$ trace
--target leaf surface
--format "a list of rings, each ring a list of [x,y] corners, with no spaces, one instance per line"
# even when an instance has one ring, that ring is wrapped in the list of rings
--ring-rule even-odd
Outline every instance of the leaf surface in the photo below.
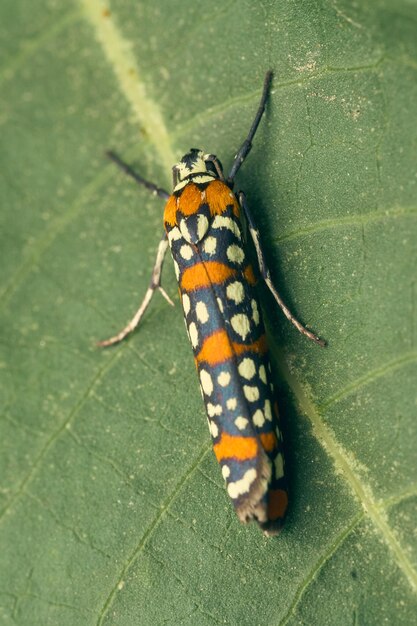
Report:
[[[27,0],[3,0],[0,9],[2,53],[0,76],[2,222],[0,438],[0,623],[36,625],[239,624],[332,626],[414,624],[417,580],[414,523],[416,513],[415,328],[416,146],[417,50],[415,2],[338,2],[234,1],[207,4],[156,0],[152,3],[42,0],[35,10]],[[123,345],[99,351],[94,344],[125,325],[147,287],[162,224],[162,205],[105,161],[103,151],[113,148],[147,178],[170,189],[170,167],[192,146],[217,154],[227,169],[253,118],[266,69],[275,70],[272,94],[250,156],[237,176],[256,217],[274,278],[284,299],[300,319],[329,341],[326,351],[308,342],[285,321],[265,288],[260,291],[268,323],[286,443],[291,487],[291,507],[286,528],[276,540],[264,537],[256,526],[241,526],[233,513],[213,453],[179,305],[172,309],[157,294],[138,331]],[[164,273],[165,288],[176,299],[175,277],[168,259]]]

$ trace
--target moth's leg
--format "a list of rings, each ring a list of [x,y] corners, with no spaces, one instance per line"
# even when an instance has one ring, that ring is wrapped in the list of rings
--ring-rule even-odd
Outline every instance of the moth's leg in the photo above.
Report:
[[[167,191],[148,181],[143,178],[138,174],[113,151],[107,151],[106,156],[116,164],[119,168],[136,181],[139,185],[143,186],[153,193],[153,194],[166,200],[171,196]]]
[[[266,103],[269,93],[273,74],[271,70],[266,73],[264,81],[262,96],[254,119],[247,137],[239,149],[236,155],[227,180],[228,183],[232,188],[234,179],[238,171],[252,148],[252,141],[256,132],[265,109]]]
[[[273,284],[269,269],[268,269],[262,249],[260,241],[260,235],[250,212],[245,196],[243,192],[239,192],[238,197],[240,205],[246,217],[252,239],[254,243],[257,255],[260,271],[263,278],[278,304],[289,321],[296,327],[299,332],[303,334],[316,343],[324,347],[326,342],[304,327],[292,314],[283,301]]]
[[[143,316],[150,303],[154,292],[158,289],[166,300],[174,307],[174,304],[160,284],[161,282],[161,276],[164,259],[168,246],[168,241],[165,233],[164,236],[160,241],[149,287],[141,304],[135,315],[129,323],[116,335],[106,340],[98,342],[98,345],[103,347],[112,345],[121,341],[136,328]]]

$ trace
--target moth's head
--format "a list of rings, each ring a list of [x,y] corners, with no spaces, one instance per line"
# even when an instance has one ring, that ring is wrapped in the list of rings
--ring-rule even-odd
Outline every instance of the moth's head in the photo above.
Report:
[[[188,153],[184,155],[180,161],[173,167],[173,178],[174,192],[180,189],[193,180],[198,183],[208,182],[213,179],[219,179],[224,180],[221,163],[213,154],[206,154],[201,150],[192,148]]]

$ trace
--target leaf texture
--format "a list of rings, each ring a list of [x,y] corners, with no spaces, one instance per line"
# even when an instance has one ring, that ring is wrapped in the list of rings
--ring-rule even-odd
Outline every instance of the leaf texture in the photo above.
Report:
[[[415,252],[417,204],[416,149],[417,55],[416,2],[278,1],[204,3],[81,0],[71,3],[2,0],[1,9],[1,227],[0,448],[0,623],[36,626],[266,624],[276,626],[413,625],[417,586],[415,418],[416,339]],[[122,176],[102,155],[112,147],[146,177],[170,189],[170,167],[192,146],[217,154],[227,169],[251,122],[266,69],[274,69],[273,90],[252,151],[238,176],[238,187],[245,190],[260,229],[275,282],[294,313],[329,342],[326,351],[309,343],[285,321],[265,288],[260,291],[267,319],[286,441],[292,502],[286,527],[277,539],[267,539],[256,526],[240,526],[227,497],[212,451],[192,358],[180,313],[157,295],[138,330],[126,343],[108,350],[98,350],[94,343],[122,327],[137,306],[147,286],[162,226],[162,204]],[[168,260],[163,281],[170,296],[176,298],[175,276]]]

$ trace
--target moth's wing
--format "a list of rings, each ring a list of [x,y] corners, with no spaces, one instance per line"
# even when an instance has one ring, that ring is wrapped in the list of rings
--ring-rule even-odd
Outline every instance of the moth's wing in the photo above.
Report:
[[[271,373],[271,369],[261,309],[255,285],[255,277],[246,255],[241,225],[230,206],[221,216],[214,219],[207,235],[216,239],[216,258],[226,263],[235,271],[235,275],[224,280],[212,280],[212,290],[221,315],[216,324],[223,324],[232,348],[233,358],[224,362],[228,364],[230,377],[234,384],[232,397],[238,398],[237,409],[223,413],[224,419],[219,421],[221,428],[227,432],[227,425],[242,426],[241,434],[257,438],[261,446],[257,453],[257,458],[262,459],[262,476],[269,475],[268,484],[260,502],[256,504],[257,510],[266,510],[265,518],[256,517],[263,529],[270,534],[275,534],[282,527],[288,504],[288,486],[285,474],[282,436],[279,426],[279,419]],[[249,492],[245,502],[240,502],[240,511],[253,510],[254,500],[260,494],[259,489],[255,496]],[[201,252],[202,262],[208,261],[203,248]],[[234,466],[233,479],[238,475],[238,467]],[[241,474],[246,467],[240,463]],[[226,392],[224,388],[219,390],[224,396]]]
[[[282,438],[277,435],[265,333],[255,290],[253,273],[246,258],[241,225],[236,201],[224,206],[214,205],[220,194],[208,201],[210,209],[216,208],[205,224],[204,234],[198,242],[191,242],[193,232],[189,227],[195,218],[184,218],[182,224],[168,226],[168,236],[175,265],[184,311],[186,327],[193,349],[213,442],[214,451],[222,469],[228,491],[239,517],[243,521],[254,519],[268,532],[273,533],[281,526],[287,502],[283,480],[276,468],[282,460]],[[230,189],[224,192],[230,198]]]
[[[211,282],[212,298],[211,310],[218,311],[213,327],[224,331],[216,339],[215,358],[209,365],[214,367],[221,356],[221,366],[214,372],[224,380],[230,377],[230,383],[217,391],[223,400],[222,412],[213,426],[223,433],[250,437],[258,440],[258,447],[252,459],[245,464],[241,459],[233,462],[230,474],[226,480],[229,496],[233,494],[235,489],[230,483],[244,484],[243,476],[254,467],[257,472],[250,472],[248,476],[262,476],[262,488],[256,488],[245,493],[235,504],[239,516],[243,519],[255,518],[266,532],[275,534],[283,524],[288,502],[288,489],[285,475],[282,436],[279,429],[277,406],[275,399],[264,327],[256,290],[254,274],[246,257],[241,225],[230,206],[221,216],[215,217],[200,250],[202,263],[208,264],[211,255],[207,255],[206,249],[212,251],[215,242],[215,259],[233,269],[233,276],[219,278],[215,274]],[[197,361],[204,360],[206,349]],[[207,406],[207,411],[210,419],[211,406]],[[231,409],[235,397],[236,409]],[[269,475],[267,486],[263,479]],[[221,465],[227,464],[223,457]],[[222,472],[229,473],[229,467]],[[255,457],[259,464],[256,469]],[[243,441],[237,446],[243,447]]]

